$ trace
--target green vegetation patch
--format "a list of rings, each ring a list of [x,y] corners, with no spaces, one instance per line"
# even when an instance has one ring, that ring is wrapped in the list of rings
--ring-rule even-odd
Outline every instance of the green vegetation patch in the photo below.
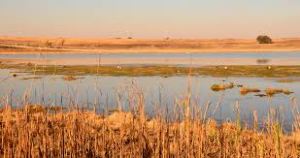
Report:
[[[197,75],[219,77],[275,77],[280,78],[292,76],[300,76],[300,66],[235,66],[214,66],[194,67],[190,68],[188,67],[168,66],[164,65],[148,66],[79,66],[81,65],[67,66],[43,65],[34,66],[33,64],[2,64],[0,67],[2,69],[11,69],[15,73],[26,73],[40,75],[57,75],[82,76],[87,75],[110,76],[161,76],[165,77],[176,76],[185,76],[189,75],[193,76]]]

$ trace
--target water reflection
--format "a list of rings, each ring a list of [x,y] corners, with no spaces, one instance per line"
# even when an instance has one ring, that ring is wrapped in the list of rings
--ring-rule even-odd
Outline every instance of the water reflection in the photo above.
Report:
[[[142,53],[140,54],[136,53],[132,54],[128,53],[124,53],[120,52],[121,53],[107,54],[4,54],[0,55],[0,58],[20,58],[25,59],[36,58],[59,59],[66,59],[75,58],[79,59],[86,58],[103,58],[126,59],[187,59],[194,58],[192,59],[211,58],[246,58],[263,59],[261,58],[270,59],[274,58],[285,59],[291,59],[300,58],[300,52],[259,52],[237,53],[223,53],[219,52],[211,53]]]
[[[120,102],[125,110],[131,109],[131,103],[133,102],[130,97],[130,93],[143,93],[145,101],[147,115],[151,117],[158,108],[168,108],[171,115],[175,105],[182,106],[181,100],[188,94],[188,77],[181,76],[177,76],[165,78],[161,77],[121,77],[85,76],[73,81],[64,81],[61,76],[43,76],[41,78],[22,80],[23,76],[12,77],[9,70],[0,70],[0,82],[1,106],[3,106],[8,102],[15,107],[22,105],[27,99],[32,103],[38,103],[46,105],[61,105],[66,109],[72,104],[91,108],[96,107],[99,113],[107,109],[117,109]],[[213,117],[219,121],[234,120],[236,115],[234,105],[239,101],[242,117],[245,121],[251,123],[253,119],[253,110],[256,110],[260,121],[267,116],[270,109],[276,109],[280,111],[280,117],[290,129],[294,119],[292,111],[294,109],[293,98],[299,99],[300,89],[299,83],[295,82],[284,83],[280,82],[275,79],[251,78],[237,78],[233,77],[227,78],[218,78],[203,76],[193,76],[191,79],[191,93],[194,107],[205,109],[210,102],[209,117]],[[248,87],[258,88],[262,90],[270,87],[288,89],[296,93],[288,95],[278,94],[271,98],[265,97],[257,97],[253,92],[246,95],[241,95],[238,88],[229,89],[222,92],[214,92],[210,90],[210,86],[216,83],[229,83],[242,84]],[[133,92],[133,86],[138,87],[138,91]]]

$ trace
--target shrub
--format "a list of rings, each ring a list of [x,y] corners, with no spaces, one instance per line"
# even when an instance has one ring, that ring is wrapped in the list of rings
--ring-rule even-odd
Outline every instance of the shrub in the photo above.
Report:
[[[256,38],[257,42],[259,42],[261,44],[272,44],[273,43],[272,39],[268,36],[264,35],[261,35]]]
[[[270,62],[270,60],[268,59],[257,59],[256,63],[257,62],[259,64],[265,64]]]
[[[61,46],[63,49],[63,47],[65,43],[65,39],[62,39],[61,42]]]
[[[45,47],[51,48],[53,45],[53,43],[48,41],[47,40],[44,44]]]

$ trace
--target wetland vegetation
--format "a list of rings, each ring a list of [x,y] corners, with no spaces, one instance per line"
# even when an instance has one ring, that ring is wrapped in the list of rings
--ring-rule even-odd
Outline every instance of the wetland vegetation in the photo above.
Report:
[[[21,107],[12,109],[8,103],[0,109],[0,136],[2,140],[0,147],[0,155],[4,157],[90,157],[113,157],[117,156],[134,157],[246,157],[297,157],[300,153],[299,115],[295,110],[295,122],[293,125],[293,132],[288,135],[284,134],[281,129],[281,124],[279,120],[279,113],[274,109],[269,111],[268,116],[264,121],[261,129],[259,126],[256,111],[253,111],[254,126],[249,126],[242,121],[238,101],[234,109],[236,112],[236,120],[219,124],[212,118],[207,117],[207,112],[209,108],[214,108],[208,104],[205,109],[199,108],[194,109],[195,102],[192,101],[189,94],[176,107],[177,110],[171,111],[162,107],[158,108],[155,115],[152,119],[147,119],[145,113],[143,95],[142,93],[135,93],[136,101],[130,111],[126,112],[118,110],[112,113],[106,110],[103,114],[97,114],[95,110],[86,110],[75,106],[71,106],[66,110],[62,110],[60,106],[46,107],[42,105],[25,105]],[[191,110],[195,112],[192,116],[189,112]],[[170,117],[169,113],[173,113],[175,117]],[[194,107],[190,110],[190,104]]]
[[[241,66],[213,66],[191,67],[160,65],[149,66],[143,65],[132,66],[128,65],[120,66],[96,66],[74,65],[70,66],[48,65],[36,65],[29,63],[25,64],[0,64],[0,69],[10,69],[14,74],[21,73],[27,73],[39,75],[70,75],[74,76],[89,75],[114,76],[161,76],[165,77],[174,76],[200,75],[204,76],[223,77],[267,77],[281,78],[294,76],[295,77],[300,77],[300,66],[262,66],[258,65],[254,66],[249,65]]]

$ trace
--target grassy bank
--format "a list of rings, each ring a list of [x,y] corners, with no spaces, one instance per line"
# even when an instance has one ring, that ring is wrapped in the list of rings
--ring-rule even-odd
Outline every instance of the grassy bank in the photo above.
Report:
[[[0,64],[0,69],[11,69],[13,73],[27,73],[41,75],[72,75],[76,76],[87,75],[115,76],[161,76],[165,77],[174,76],[200,75],[218,77],[278,77],[278,78],[294,76],[300,76],[300,66],[239,66],[210,66],[187,68],[189,67],[169,66],[164,65],[152,66],[65,66],[43,65],[34,65],[29,63],[27,64]]]
[[[0,156],[5,157],[62,157],[66,156],[77,157],[172,157],[295,157],[300,156],[300,136],[297,129],[290,135],[284,135],[281,131],[279,121],[277,121],[275,111],[270,111],[270,115],[266,121],[264,131],[261,132],[257,130],[258,121],[254,111],[254,128],[242,127],[238,107],[237,112],[236,122],[229,122],[219,125],[212,119],[206,118],[206,111],[198,111],[195,117],[190,116],[186,111],[191,110],[183,105],[184,113],[176,113],[175,119],[171,120],[168,116],[168,111],[165,116],[158,112],[154,119],[150,120],[144,115],[143,102],[138,102],[137,109],[130,112],[115,112],[109,115],[105,111],[103,115],[99,115],[92,111],[86,111],[82,109],[74,109],[62,112],[60,108],[43,108],[43,106],[37,105],[26,106],[20,109],[12,109],[7,105],[1,109],[0,116],[0,135],[1,139],[0,150]],[[179,121],[179,117],[183,117],[183,121]],[[298,127],[299,123],[294,126]]]

